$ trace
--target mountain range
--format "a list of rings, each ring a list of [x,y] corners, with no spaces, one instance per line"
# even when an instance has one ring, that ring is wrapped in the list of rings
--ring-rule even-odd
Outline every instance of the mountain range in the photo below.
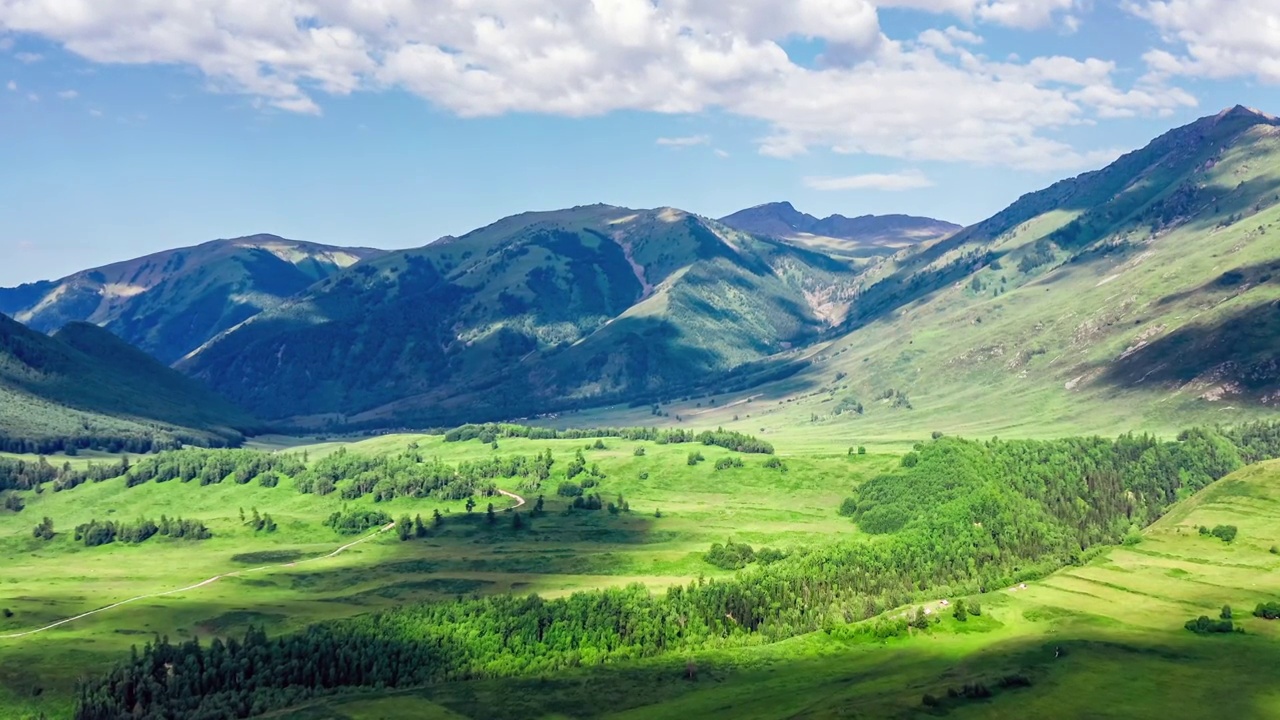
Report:
[[[396,252],[319,246],[263,236],[216,242],[88,271],[57,281],[0,291],[0,309],[43,331],[75,319],[100,325],[259,417],[293,429],[455,424],[595,408],[599,422],[634,423],[691,421],[753,428],[769,422],[813,423],[817,432],[890,433],[916,431],[925,423],[965,432],[1019,432],[1032,425],[1077,430],[1187,425],[1189,415],[1225,420],[1265,412],[1280,402],[1280,246],[1273,238],[1280,215],[1280,120],[1237,106],[1173,131],[1102,168],[1027,194],[993,217],[967,228],[909,216],[814,218],[785,203],[764,204],[715,221],[673,208],[639,210],[602,205],[516,215],[467,234]]]

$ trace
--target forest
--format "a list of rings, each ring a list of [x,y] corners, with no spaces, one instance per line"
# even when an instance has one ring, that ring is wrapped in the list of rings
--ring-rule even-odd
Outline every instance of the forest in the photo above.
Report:
[[[701,580],[654,594],[640,586],[578,593],[554,600],[509,595],[411,605],[353,619],[313,626],[302,633],[272,638],[255,629],[240,640],[172,644],[161,638],[81,689],[76,718],[242,718],[343,688],[412,686],[435,681],[528,675],[669,653],[768,643],[821,629],[838,629],[918,599],[994,591],[1086,560],[1091,552],[1160,517],[1173,502],[1243,466],[1244,459],[1280,457],[1280,435],[1274,426],[1255,425],[1233,430],[1205,428],[1183,432],[1175,442],[1131,434],[1116,439],[1078,438],[1050,441],[974,441],[945,437],[917,445],[893,472],[865,483],[844,506],[876,540],[843,540],[752,563],[746,546],[712,548],[710,559],[745,568],[725,579]]]

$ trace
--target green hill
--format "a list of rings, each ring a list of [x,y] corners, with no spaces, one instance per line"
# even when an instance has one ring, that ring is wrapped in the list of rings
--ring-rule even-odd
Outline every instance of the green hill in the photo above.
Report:
[[[193,247],[176,249],[81,272],[55,282],[46,281],[0,291],[0,311],[42,332],[52,332],[71,322],[86,321],[101,326],[165,362],[170,364],[223,332],[339,270],[381,252],[362,248],[338,248],[284,239],[270,235],[214,241]]]
[[[855,271],[850,264],[788,244],[733,231],[715,222],[673,209],[637,210],[598,205],[511,217],[466,235],[368,261],[322,281],[303,294],[223,335],[178,366],[260,415],[309,425],[332,421],[357,424],[433,423],[518,416],[604,402],[635,402],[692,387],[721,373],[813,341],[844,318]]]
[[[242,432],[259,427],[258,421],[201,386],[113,336],[110,332],[86,323],[71,324],[52,337],[40,334],[0,314],[0,450],[23,452],[47,452],[72,447],[146,449],[156,442],[167,446],[179,441],[216,446],[240,441]]]
[[[1239,106],[1172,131],[1106,167],[1025,196],[996,216],[947,238],[903,251],[861,275],[844,326],[805,353],[808,366],[799,374],[719,400],[715,407],[677,400],[666,410],[704,426],[739,421],[740,426],[835,438],[902,437],[930,430],[975,434],[1059,435],[1080,432],[1117,432],[1140,428],[1169,430],[1190,422],[1230,422],[1275,412],[1280,395],[1280,177],[1280,120]],[[588,422],[636,422],[642,417],[612,414]]]

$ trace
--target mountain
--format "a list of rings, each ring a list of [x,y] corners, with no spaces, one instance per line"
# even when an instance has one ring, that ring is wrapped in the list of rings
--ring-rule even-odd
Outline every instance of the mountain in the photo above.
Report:
[[[961,229],[959,225],[935,219],[903,215],[868,215],[851,218],[836,214],[821,219],[798,211],[790,202],[773,202],[742,210],[720,219],[722,224],[744,232],[799,241],[811,246],[831,251],[855,252],[862,256],[885,255],[903,247],[947,236]]]
[[[376,258],[338,273],[296,297],[228,331],[177,366],[261,416],[311,426],[332,422],[344,424],[442,423],[480,418],[495,419],[604,402],[643,402],[646,397],[675,392],[812,341],[844,319],[855,273],[850,264],[779,241],[748,235],[677,209],[638,210],[597,205],[510,217],[463,236]]]
[[[0,450],[38,450],[42,452],[66,447],[65,438],[78,447],[147,448],[152,441],[167,443],[178,441],[217,446],[240,441],[243,433],[261,425],[248,414],[213,394],[202,385],[167,367],[103,329],[87,323],[72,323],[50,338],[0,314]]]
[[[285,239],[270,235],[256,235],[167,251],[74,274],[56,282],[47,281],[0,290],[0,311],[42,332],[52,332],[70,322],[84,321],[105,327],[129,343],[171,364],[213,337],[344,268],[382,252],[363,248],[338,248]]]
[[[909,247],[871,266],[858,279],[842,327],[804,352],[805,367],[783,382],[762,385],[710,408],[676,400],[667,410],[693,423],[751,427],[809,425],[813,435],[901,437],[931,429],[968,434],[1027,434],[1106,433],[1142,428],[1170,430],[1199,422],[1231,422],[1276,412],[1280,395],[1280,118],[1238,106],[1169,132],[1106,167],[1026,195],[995,216],[948,237]],[[739,409],[724,406],[747,397],[756,399],[751,421],[731,422]],[[608,419],[612,422],[638,422],[636,415]]]

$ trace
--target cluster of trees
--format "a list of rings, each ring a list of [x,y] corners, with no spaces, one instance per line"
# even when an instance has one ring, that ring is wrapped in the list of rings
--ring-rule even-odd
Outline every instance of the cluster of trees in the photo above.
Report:
[[[717,460],[714,467],[717,471],[735,468],[741,468],[745,466],[742,459],[735,456],[726,456]]]
[[[46,515],[39,524],[34,527],[33,532],[33,536],[37,539],[48,541],[55,536],[53,520]]]
[[[260,514],[257,508],[253,508],[251,517],[247,517],[242,507],[240,513],[241,522],[248,526],[253,528],[255,532],[275,533],[279,527],[270,514]]]
[[[554,439],[591,439],[611,437],[634,441],[649,441],[661,444],[701,443],[705,445],[713,445],[744,453],[773,454],[774,449],[771,444],[747,434],[720,429],[698,433],[689,430],[646,427],[632,428],[604,428],[559,430],[555,429],[508,424],[467,424],[445,433],[445,442],[463,442],[475,439],[487,444],[499,438]]]
[[[1253,614],[1254,616],[1268,620],[1280,619],[1280,602],[1272,601],[1264,603],[1258,603]]]
[[[157,535],[179,539],[203,540],[211,538],[213,534],[202,521],[179,518],[170,518],[162,515],[159,523],[149,519],[140,519],[132,523],[93,520],[75,527],[75,540],[91,547],[117,542],[134,543],[141,543]]]
[[[0,491],[9,490],[37,490],[47,483],[52,483],[55,492],[75,487],[87,481],[98,482],[123,475],[130,469],[129,460],[126,455],[118,461],[106,463],[92,463],[83,469],[75,470],[68,461],[57,467],[43,457],[34,461],[0,458]]]
[[[359,534],[371,529],[386,526],[392,522],[391,516],[384,512],[372,510],[344,510],[333,513],[324,524],[339,533],[348,535]]]
[[[1197,634],[1213,634],[1239,632],[1243,632],[1243,628],[1236,626],[1229,617],[1215,620],[1203,615],[1193,620],[1189,620],[1185,623],[1184,627],[1188,630]]]
[[[744,568],[751,564],[759,562],[763,565],[768,565],[784,559],[788,556],[784,551],[767,547],[761,548],[757,553],[751,545],[729,541],[725,544],[716,543],[712,545],[710,549],[703,557],[709,563],[726,570],[736,570]]]
[[[149,482],[166,482],[174,480],[185,482],[198,481],[201,486],[226,482],[245,484],[255,481],[266,487],[274,487],[282,476],[298,476],[306,470],[303,460],[296,455],[248,450],[210,450],[198,448],[188,448],[164,453],[144,459],[127,470],[127,483],[130,487]]]
[[[1075,558],[1093,545],[1119,543],[1132,525],[1146,526],[1158,519],[1172,503],[1243,466],[1239,451],[1229,439],[1215,431],[1202,429],[1184,432],[1180,441],[1162,441],[1150,436],[1125,435],[1113,440],[1098,438],[1072,438],[1048,441],[971,441],[943,437],[904,455],[900,470],[866,482],[844,508],[866,533],[881,534],[909,531],[924,538],[974,535],[980,557]]]
[[[1227,543],[1231,543],[1236,537],[1238,533],[1238,528],[1233,525],[1222,525],[1220,524],[1211,529],[1204,525],[1199,526],[1198,531],[1201,536],[1210,536],[1218,538]]]
[[[63,437],[48,436],[26,437],[0,433],[0,452],[35,455],[50,455],[56,453],[76,454],[81,450],[91,450],[115,453],[144,454],[179,448],[186,444],[224,446],[231,441],[160,432],[154,435],[126,433],[83,434]]]

